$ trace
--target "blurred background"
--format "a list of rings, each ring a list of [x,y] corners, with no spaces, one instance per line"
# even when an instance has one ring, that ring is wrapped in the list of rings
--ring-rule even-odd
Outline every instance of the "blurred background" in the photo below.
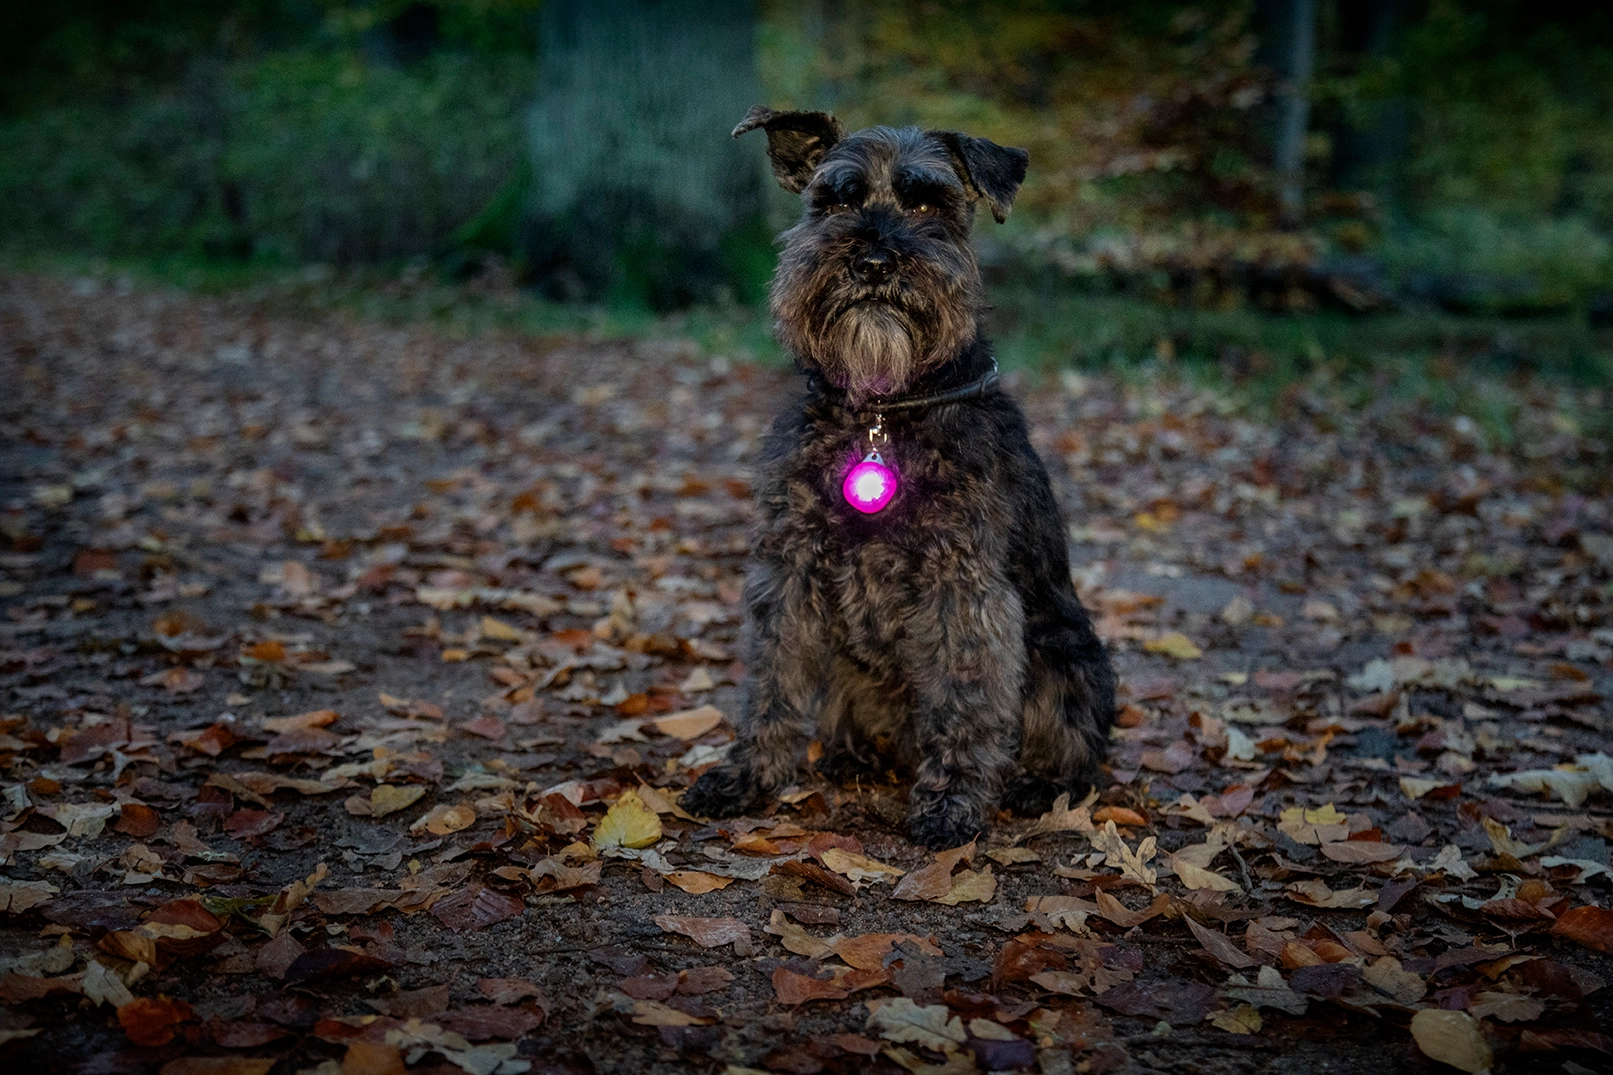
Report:
[[[1033,166],[1009,223],[976,231],[996,303],[993,330],[1009,363],[1108,369],[1167,364],[1262,393],[1317,376],[1375,391],[1407,383],[1432,397],[1473,370],[1578,383],[1598,407],[1613,370],[1613,7],[1542,0],[1317,0],[959,3],[594,0],[249,0],[35,0],[0,12],[0,255],[12,269],[124,274],[197,288],[262,287],[393,314],[561,331],[685,334],[728,353],[775,359],[762,307],[777,233],[798,209],[767,180],[760,136],[733,142],[727,132],[750,104],[831,109],[853,127],[875,122],[959,129],[1029,149]]]

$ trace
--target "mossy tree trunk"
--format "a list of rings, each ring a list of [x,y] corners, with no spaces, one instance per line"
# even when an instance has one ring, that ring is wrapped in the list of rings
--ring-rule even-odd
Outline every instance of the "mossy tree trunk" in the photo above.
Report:
[[[542,9],[540,89],[531,119],[532,192],[522,251],[536,286],[554,297],[570,300],[643,302],[659,310],[730,297],[753,302],[769,268],[758,146],[732,141],[728,132],[756,99],[755,12],[750,0],[709,0],[700,4],[651,0],[553,0]]]

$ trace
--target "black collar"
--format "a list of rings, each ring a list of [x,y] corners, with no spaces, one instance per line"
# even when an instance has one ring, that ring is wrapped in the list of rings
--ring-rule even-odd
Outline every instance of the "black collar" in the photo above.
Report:
[[[989,370],[974,380],[962,386],[929,394],[888,398],[876,398],[851,408],[860,413],[883,413],[917,409],[984,397],[998,390],[1001,383],[997,359],[993,358]],[[808,384],[816,391],[824,391],[825,387],[817,377],[811,376]]]

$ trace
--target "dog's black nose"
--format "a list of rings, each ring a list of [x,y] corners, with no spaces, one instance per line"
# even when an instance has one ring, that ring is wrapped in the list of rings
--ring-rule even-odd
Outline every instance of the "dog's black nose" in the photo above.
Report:
[[[866,252],[856,257],[852,262],[851,269],[854,277],[862,283],[871,284],[883,283],[893,274],[895,267],[894,257],[888,252],[875,250]]]

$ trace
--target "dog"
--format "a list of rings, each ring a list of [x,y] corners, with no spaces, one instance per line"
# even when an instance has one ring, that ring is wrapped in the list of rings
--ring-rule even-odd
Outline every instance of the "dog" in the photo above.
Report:
[[[777,418],[761,450],[752,559],[745,588],[749,674],[734,744],[726,761],[701,775],[681,801],[691,813],[709,818],[740,815],[795,779],[813,738],[823,746],[818,772],[843,781],[893,762],[912,770],[908,833],[915,842],[936,849],[960,846],[987,829],[999,805],[1023,814],[1044,813],[1061,792],[1081,797],[1093,785],[1113,721],[1115,680],[1109,657],[1072,585],[1064,530],[1046,470],[1030,443],[1022,410],[998,387],[995,361],[982,332],[984,289],[969,237],[978,202],[1004,222],[1027,170],[1027,153],[962,133],[876,126],[847,134],[832,114],[754,107],[732,133],[765,130],[772,171],[784,189],[803,195],[804,215],[785,235],[769,301],[779,338],[806,377],[805,393]]]

